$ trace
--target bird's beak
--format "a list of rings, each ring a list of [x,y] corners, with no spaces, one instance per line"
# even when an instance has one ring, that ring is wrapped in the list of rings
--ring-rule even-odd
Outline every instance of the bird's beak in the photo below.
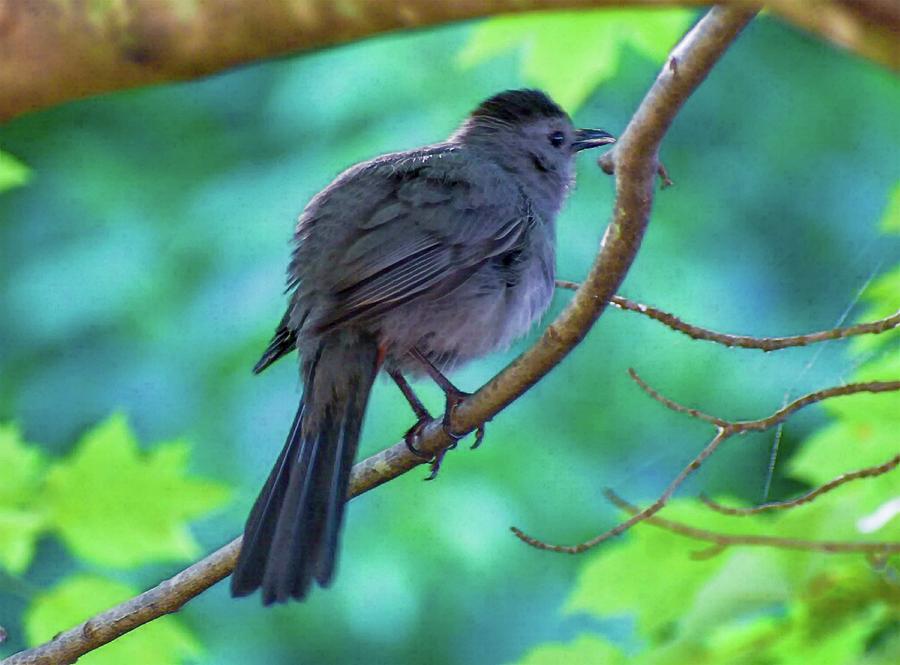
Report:
[[[575,133],[575,140],[572,144],[573,151],[579,151],[615,143],[616,139],[606,131],[597,129],[578,129]]]

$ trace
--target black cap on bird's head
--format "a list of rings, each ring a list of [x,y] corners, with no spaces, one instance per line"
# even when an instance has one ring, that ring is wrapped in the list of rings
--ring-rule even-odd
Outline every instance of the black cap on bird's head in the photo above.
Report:
[[[450,142],[467,146],[498,165],[518,179],[518,183],[546,218],[555,216],[573,182],[575,155],[582,150],[612,143],[616,140],[606,131],[591,129],[576,129],[567,113],[544,92],[532,89],[505,91],[491,97],[477,106],[462,125],[450,138]]]
[[[552,146],[561,147],[566,144],[572,152],[614,143],[616,139],[606,131],[597,129],[574,129],[567,113],[543,91],[534,89],[520,89],[501,92],[485,100],[471,112],[468,119],[461,129],[463,133],[474,128],[484,128],[490,133],[500,128],[515,128],[540,123],[554,129],[546,135]]]
[[[492,119],[513,124],[528,122],[540,117],[549,118],[568,118],[567,113],[545,93],[539,90],[531,89],[509,90],[497,94],[484,101],[469,115],[474,118],[481,118]]]

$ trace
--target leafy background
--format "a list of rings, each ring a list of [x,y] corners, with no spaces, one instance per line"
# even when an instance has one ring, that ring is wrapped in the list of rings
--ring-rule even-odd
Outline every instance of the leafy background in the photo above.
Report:
[[[9,634],[0,655],[42,640],[172,574],[235,535],[286,434],[299,389],[295,364],[286,360],[257,378],[248,372],[281,314],[283,273],[293,220],[307,200],[345,166],[372,155],[439,140],[481,99],[501,89],[531,84],[547,88],[584,124],[620,133],[677,36],[695,17],[691,12],[622,12],[509,17],[400,35],[249,67],[200,81],[119,93],[32,114],[0,128],[0,623]],[[691,555],[704,547],[646,525],[582,558],[532,551],[510,535],[510,524],[557,543],[582,541],[621,517],[600,496],[611,485],[635,502],[652,498],[710,436],[705,426],[664,410],[641,394],[624,374],[631,365],[667,394],[725,417],[760,417],[779,407],[785,397],[854,378],[898,378],[900,362],[897,334],[766,355],[693,342],[633,315],[611,311],[564,364],[492,423],[482,449],[450,454],[438,481],[424,485],[422,469],[352,502],[338,581],[303,604],[262,610],[256,599],[233,601],[220,584],[182,610],[82,659],[89,663],[709,663],[893,663],[900,657],[900,587],[895,562],[738,548],[701,561]],[[900,135],[896,123],[900,89],[891,75],[763,17],[753,23],[682,112],[665,142],[663,158],[678,186],[659,195],[647,242],[622,292],[713,328],[752,334],[789,334],[892,313],[900,302]],[[801,414],[784,428],[769,493],[777,499],[897,453],[898,396],[846,398]],[[898,539],[898,519],[873,519],[898,493],[891,475],[844,488],[813,506],[769,518],[724,518],[681,498],[670,515],[711,528],[812,538]],[[579,182],[560,223],[559,276],[578,280],[591,261],[612,203],[613,183],[583,156]],[[704,491],[725,501],[756,502],[765,497],[773,432],[733,441],[687,485],[685,497]],[[412,420],[395,388],[379,381],[365,425],[363,455],[396,441]],[[503,366],[525,342],[458,372],[458,385],[474,388]],[[440,396],[424,383],[420,388],[438,410]],[[560,292],[551,315],[570,297]]]

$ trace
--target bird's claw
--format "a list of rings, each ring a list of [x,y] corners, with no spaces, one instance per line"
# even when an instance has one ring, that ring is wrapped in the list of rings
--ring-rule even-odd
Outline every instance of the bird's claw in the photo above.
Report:
[[[463,438],[465,434],[458,434],[452,431],[451,421],[454,410],[471,394],[458,390],[445,392],[445,410],[442,419],[442,428],[447,435],[456,442]]]
[[[443,459],[447,452],[457,447],[457,440],[454,440],[449,446],[440,450],[433,458],[431,462],[431,473],[423,480],[427,481],[431,481],[436,478],[440,470]]]
[[[412,454],[421,459],[430,460],[434,457],[430,454],[422,451],[415,444],[425,427],[431,422],[431,418],[422,418],[415,423],[404,435],[404,441],[407,448]]]
[[[423,417],[404,435],[404,441],[409,451],[421,459],[429,460],[431,465],[431,473],[423,480],[430,481],[436,478],[440,470],[445,454],[457,447],[459,441],[466,435],[453,432],[451,425],[452,414],[455,410],[471,393],[455,390],[446,392],[445,412],[441,420],[442,430],[452,441],[450,445],[433,455],[424,452],[414,445],[425,427],[433,420],[429,417]],[[470,449],[477,449],[483,441],[486,427],[482,423],[475,431],[475,440]]]
[[[469,449],[473,450],[477,449],[482,443],[485,433],[485,426],[482,422],[477,428],[475,434],[475,440]]]

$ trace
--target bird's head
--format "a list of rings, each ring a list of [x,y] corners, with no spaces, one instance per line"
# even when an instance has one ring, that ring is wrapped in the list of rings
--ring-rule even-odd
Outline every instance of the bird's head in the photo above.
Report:
[[[532,199],[543,198],[555,214],[574,178],[574,157],[580,151],[613,143],[615,139],[608,132],[598,129],[576,129],[567,113],[541,90],[522,89],[502,92],[482,102],[450,139],[477,148],[506,170],[518,176]]]

